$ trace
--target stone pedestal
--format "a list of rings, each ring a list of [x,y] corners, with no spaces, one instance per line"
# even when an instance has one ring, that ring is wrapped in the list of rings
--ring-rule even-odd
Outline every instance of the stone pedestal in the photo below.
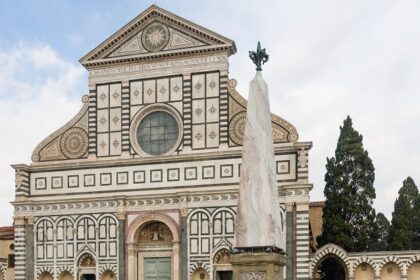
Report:
[[[284,280],[284,276],[285,257],[280,254],[272,252],[273,253],[243,253],[233,254],[230,256],[231,262],[233,269],[233,280]]]

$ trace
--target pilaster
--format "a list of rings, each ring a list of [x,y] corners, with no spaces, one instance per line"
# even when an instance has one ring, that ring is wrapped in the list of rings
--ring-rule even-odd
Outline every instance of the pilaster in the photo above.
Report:
[[[118,271],[119,275],[118,279],[125,279],[125,225],[126,213],[122,211],[117,213],[117,215],[119,223],[119,229],[118,233],[119,235],[118,254],[119,258],[118,265]]]
[[[188,194],[180,194],[180,211],[181,217],[180,221],[181,231],[181,238],[180,267],[181,279],[188,279],[188,228],[187,224],[188,210],[187,200],[188,198]]]
[[[25,221],[24,217],[15,217],[14,221],[15,229],[15,280],[24,280],[29,279],[27,273],[26,252],[27,248],[26,243],[26,234]]]

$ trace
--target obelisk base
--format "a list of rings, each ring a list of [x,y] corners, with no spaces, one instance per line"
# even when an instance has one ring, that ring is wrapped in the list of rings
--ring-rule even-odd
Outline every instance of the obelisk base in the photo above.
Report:
[[[279,253],[273,252],[267,253],[240,253],[232,254],[230,258],[233,269],[233,276],[232,280],[284,280],[284,275],[283,277],[285,262],[285,257]]]

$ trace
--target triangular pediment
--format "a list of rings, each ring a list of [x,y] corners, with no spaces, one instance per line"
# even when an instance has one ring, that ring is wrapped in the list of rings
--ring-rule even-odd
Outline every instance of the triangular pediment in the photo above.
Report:
[[[216,52],[226,51],[229,55],[236,52],[236,47],[234,42],[227,38],[175,15],[154,5],[153,5],[138,16],[86,55],[80,61],[85,67],[116,63],[153,59],[161,57],[169,57],[187,55],[195,53]]]

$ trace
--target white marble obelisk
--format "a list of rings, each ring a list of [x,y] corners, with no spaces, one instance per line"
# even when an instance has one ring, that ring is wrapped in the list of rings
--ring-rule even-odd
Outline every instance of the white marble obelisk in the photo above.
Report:
[[[280,211],[276,178],[271,117],[267,84],[263,80],[261,71],[257,71],[254,79],[250,82],[250,86],[247,109],[247,115],[243,143],[243,150],[240,181],[235,234],[237,248],[265,247],[272,246],[285,250],[283,233],[281,228]]]

